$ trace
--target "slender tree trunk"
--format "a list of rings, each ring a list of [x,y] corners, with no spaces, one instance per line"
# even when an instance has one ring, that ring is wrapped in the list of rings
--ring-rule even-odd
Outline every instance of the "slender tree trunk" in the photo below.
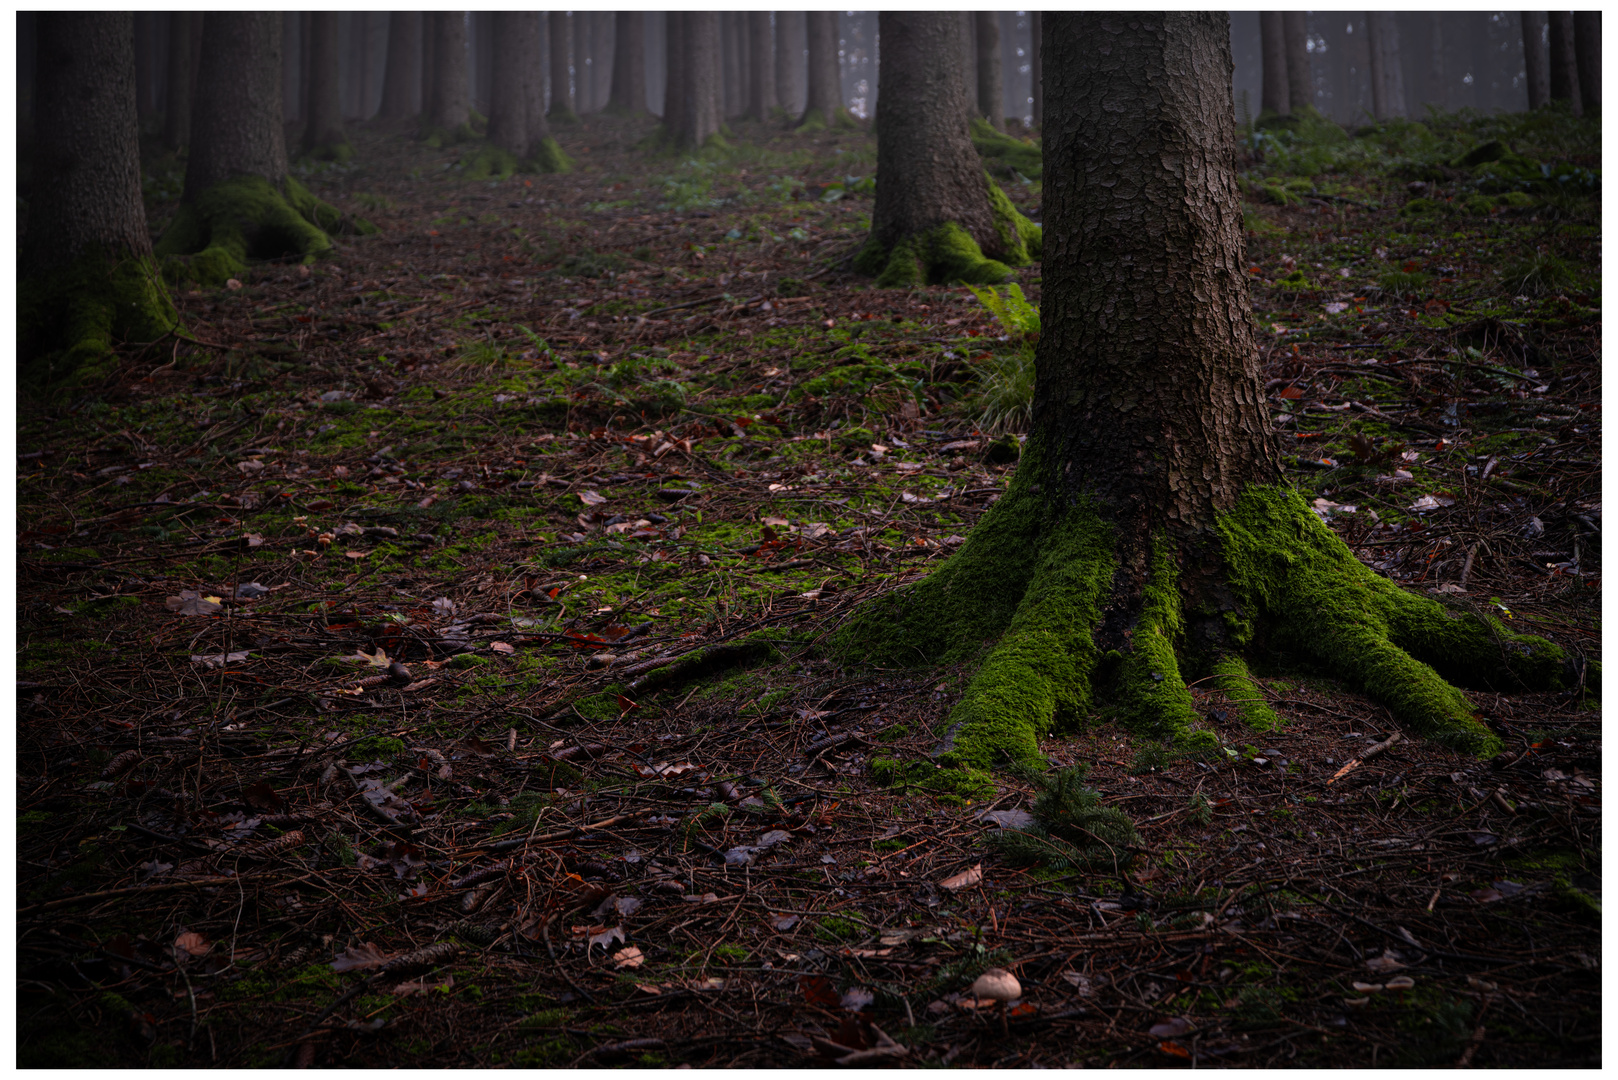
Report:
[[[190,36],[191,21],[187,13],[177,11],[169,18],[169,51],[167,61],[167,104],[165,112],[164,144],[173,151],[188,146],[190,137],[192,93]]]
[[[421,15],[421,78],[420,115],[425,122],[436,94],[438,26],[440,14],[423,11]]]
[[[522,66],[527,104],[526,113],[528,125],[528,165],[539,172],[565,172],[572,164],[553,139],[546,114],[544,73],[540,62],[545,53],[544,32],[546,17],[542,12],[524,12],[522,18],[523,52],[527,59]]]
[[[765,10],[747,13],[748,49],[751,59],[749,104],[748,113],[751,119],[761,122],[768,121],[777,104],[774,42],[772,38],[770,13]]]
[[[494,56],[496,46],[494,12],[473,12],[470,23],[474,36],[471,52],[474,63],[471,84],[475,89],[473,107],[477,111],[486,115],[488,110],[492,108]]]
[[[1564,100],[1570,103],[1574,115],[1582,115],[1574,41],[1572,12],[1552,11],[1549,15],[1549,70],[1550,96],[1552,100]]]
[[[435,13],[433,98],[428,110],[428,128],[442,138],[452,142],[465,138],[470,133],[470,107],[467,71],[467,38],[463,12]]]
[[[580,117],[592,111],[588,73],[589,43],[588,38],[588,12],[571,12],[570,17],[570,27],[572,35],[572,76],[574,108]]]
[[[719,132],[720,124],[721,31],[719,14],[714,12],[669,12],[670,65],[669,98],[673,104],[664,118],[676,148],[684,150],[699,148]]]
[[[677,139],[676,129],[685,111],[684,95],[687,79],[685,69],[687,60],[686,21],[684,12],[669,11],[666,16],[665,33],[665,63],[666,71],[663,122],[671,137]]]
[[[369,63],[368,12],[354,11],[350,18],[350,63],[353,81],[352,106],[351,116],[359,122],[369,118],[368,101]]]
[[[490,100],[487,135],[489,143],[521,161],[528,155],[530,133],[527,112],[529,100],[526,70],[534,58],[529,51],[530,44],[525,26],[531,20],[529,13],[501,11],[493,14]]]
[[[307,154],[322,156],[342,156],[337,148],[346,146],[347,140],[343,125],[340,102],[338,28],[338,13],[330,11],[316,11],[308,15],[312,23],[311,36],[309,119],[304,132],[301,150]]]
[[[999,20],[996,12],[978,12],[974,14],[976,32],[975,48],[976,52],[977,87],[976,112],[998,130],[1004,129],[1004,97],[1002,79]]]
[[[730,119],[739,116],[745,109],[745,94],[740,76],[740,65],[737,29],[738,18],[737,13],[727,11],[720,14],[721,61],[721,84],[724,119]]]
[[[1043,30],[1043,12],[1033,11],[1029,13],[1030,23],[1030,52],[1032,117],[1035,130],[1043,130],[1043,50],[1042,46]]]
[[[1601,107],[1601,10],[1582,10],[1574,13],[1574,47],[1582,107],[1587,114],[1599,114]]]
[[[1299,10],[1283,12],[1283,29],[1285,44],[1289,109],[1295,113],[1314,102],[1314,95],[1305,12]]]
[[[645,55],[645,13],[641,11],[622,11],[615,14],[616,23],[610,103],[612,111],[624,114],[638,115],[648,110]]]
[[[747,12],[735,12],[732,16],[732,28],[731,35],[734,43],[735,69],[738,102],[736,112],[737,118],[747,113],[752,77],[752,65]]]
[[[610,105],[613,68],[616,52],[615,47],[616,18],[613,12],[597,12],[592,16],[595,27],[592,59],[593,97],[596,111],[604,110]]]
[[[1544,42],[1544,13],[1523,10],[1520,15],[1529,108],[1538,109],[1550,100],[1550,92],[1547,53]]]
[[[1437,12],[1427,14],[1429,39],[1429,67],[1432,90],[1430,97],[1431,103],[1441,109],[1449,109],[1451,97],[1448,82],[1448,66],[1445,45],[1444,24],[1442,14]]]
[[[561,11],[551,11],[548,15],[549,43],[551,82],[551,102],[548,116],[553,123],[568,123],[577,120],[571,80],[571,48],[573,36],[569,13]]]
[[[1273,113],[1279,115],[1289,115],[1291,111],[1286,63],[1284,16],[1282,12],[1260,12],[1262,74],[1261,113]]]
[[[791,116],[801,116],[806,106],[806,84],[807,76],[805,50],[807,37],[805,12],[776,12],[776,52],[777,96],[780,104]]]
[[[388,41],[382,96],[378,112],[379,119],[394,121],[406,120],[418,115],[417,93],[420,83],[422,13],[411,11],[398,11],[390,14]]]
[[[1366,21],[1369,37],[1374,114],[1379,121],[1407,115],[1397,21],[1390,12],[1367,12]]]
[[[840,120],[842,106],[838,60],[836,11],[811,11],[806,14],[808,69],[807,104],[801,123],[808,124],[819,123],[830,127]]]

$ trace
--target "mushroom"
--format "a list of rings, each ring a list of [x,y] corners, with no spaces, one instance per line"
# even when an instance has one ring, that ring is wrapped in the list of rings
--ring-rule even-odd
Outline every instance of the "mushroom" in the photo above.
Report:
[[[1008,1002],[1018,1000],[1021,995],[1021,986],[1014,976],[1002,968],[994,967],[983,972],[972,985],[971,991],[977,999],[989,999],[995,1001],[1002,1026],[1003,1034],[1010,1035],[1006,1014]]]

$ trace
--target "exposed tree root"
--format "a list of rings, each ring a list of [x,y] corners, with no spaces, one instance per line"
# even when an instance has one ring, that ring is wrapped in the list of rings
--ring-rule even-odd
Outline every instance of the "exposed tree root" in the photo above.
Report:
[[[292,177],[285,178],[285,195],[260,176],[241,176],[213,186],[192,203],[183,203],[155,249],[172,277],[192,279],[207,284],[218,284],[245,271],[249,260],[295,255],[310,263],[333,250],[330,234],[345,232],[367,234],[377,230],[363,219],[347,219],[338,209],[318,199]]]
[[[39,390],[49,387],[56,391],[98,381],[109,373],[116,344],[123,341],[152,342],[173,330],[179,318],[153,258],[128,256],[117,258],[96,247],[85,251],[69,267],[42,279],[25,278],[18,284],[19,341],[22,379]]]
[[[905,237],[889,247],[872,234],[854,260],[854,268],[860,273],[877,278],[877,287],[905,288],[928,284],[964,283],[978,285],[1000,284],[1013,277],[1012,266],[1023,266],[1042,255],[1042,229],[1016,210],[999,186],[987,178],[992,218],[1004,261],[986,257],[979,243],[957,222],[945,222],[923,233]]]

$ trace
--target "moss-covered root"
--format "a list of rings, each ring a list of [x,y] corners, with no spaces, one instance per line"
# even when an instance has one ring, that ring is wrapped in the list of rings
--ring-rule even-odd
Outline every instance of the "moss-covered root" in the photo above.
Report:
[[[1214,661],[1212,687],[1221,692],[1236,714],[1246,726],[1258,731],[1274,731],[1283,726],[1283,721],[1268,705],[1265,695],[1253,679],[1245,662],[1239,657],[1228,655]]]
[[[1023,266],[1042,256],[1042,229],[1019,212],[997,184],[988,179],[991,215],[1006,260],[987,259],[978,243],[958,223],[946,222],[924,233],[907,237],[886,248],[872,235],[854,260],[855,271],[875,277],[878,288],[907,288],[925,284],[1000,284],[1012,279],[1012,266]]]
[[[340,164],[346,164],[354,158],[355,152],[351,143],[345,139],[340,141],[322,144],[305,148],[301,156],[309,160],[334,162]]]
[[[856,129],[862,126],[849,111],[846,107],[839,106],[828,114],[819,110],[807,110],[795,128],[798,133],[810,133],[830,129]]]
[[[39,391],[60,391],[101,381],[110,371],[119,342],[154,342],[175,328],[179,318],[153,258],[128,256],[119,259],[96,247],[85,251],[68,267],[47,278],[22,278],[18,292],[19,346],[22,381]]]
[[[1469,684],[1555,689],[1564,685],[1566,665],[1563,650],[1542,639],[1510,632],[1494,620],[1473,614],[1455,615],[1431,599],[1404,590],[1364,567],[1293,491],[1255,486],[1219,522],[1227,567],[1243,605],[1273,625],[1282,641],[1321,661],[1389,707],[1399,721],[1415,733],[1454,748],[1486,756],[1499,750],[1500,743],[1477,718],[1469,702],[1446,678]]]
[[[503,180],[508,178],[518,170],[520,164],[516,156],[501,148],[490,144],[485,144],[466,155],[463,164],[465,178],[469,180],[486,180],[493,177]]]
[[[441,149],[474,140],[478,136],[469,122],[450,129],[438,127],[426,127],[420,133],[420,137],[426,146],[433,149]]]
[[[330,234],[342,232],[371,233],[377,230],[362,219],[348,219],[334,207],[316,198],[294,178],[286,177],[284,195],[262,176],[242,176],[217,184],[192,203],[183,203],[155,249],[172,276],[191,279],[206,284],[218,284],[245,271],[249,260],[294,255],[309,263],[332,251]]]
[[[536,146],[531,146],[529,158],[524,167],[526,171],[550,174],[571,172],[574,163],[563,151],[555,139],[547,136]]]

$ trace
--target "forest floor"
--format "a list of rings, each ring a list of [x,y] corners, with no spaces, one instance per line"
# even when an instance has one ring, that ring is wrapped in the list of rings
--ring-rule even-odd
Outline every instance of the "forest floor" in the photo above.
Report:
[[[1052,765],[1089,764],[1089,784],[1137,823],[1141,847],[1125,873],[1014,865],[987,840],[1028,820],[1032,781],[1007,774],[992,791],[933,790],[918,771],[971,671],[838,666],[814,647],[856,605],[936,567],[1007,485],[1016,443],[979,430],[986,403],[1026,373],[1027,348],[962,287],[880,292],[845,269],[868,224],[875,145],[868,134],[738,126],[732,152],[685,160],[635,150],[651,121],[593,119],[557,134],[580,168],[569,175],[469,180],[461,154],[362,126],[354,166],[300,169],[319,195],[380,227],[315,267],[263,264],[234,288],[176,290],[191,342],[129,348],[116,378],[72,403],[23,402],[18,415],[18,1062],[26,1066],[782,1066],[861,1062],[971,1066],[1597,1066],[1600,1058],[1600,711],[1587,694],[1472,693],[1507,753],[1486,763],[1411,738],[1364,757],[1395,730],[1385,709],[1285,656],[1256,671],[1284,727],[1248,730],[1216,692],[1193,688],[1229,759],[1185,761],[1104,724],[1045,741]],[[1267,391],[1294,480],[1360,557],[1394,579],[1596,658],[1600,641],[1599,128],[1564,120],[1510,127],[1506,142],[1551,179],[1515,181],[1451,160],[1505,121],[1387,129],[1347,143],[1260,135],[1244,161],[1249,251]],[[1003,1017],[967,989],[989,965],[1013,969],[1023,996]],[[147,162],[153,233],[174,213],[180,165]],[[1038,220],[1039,184],[1007,176],[1007,192]],[[1037,302],[1039,268],[1019,274]]]

